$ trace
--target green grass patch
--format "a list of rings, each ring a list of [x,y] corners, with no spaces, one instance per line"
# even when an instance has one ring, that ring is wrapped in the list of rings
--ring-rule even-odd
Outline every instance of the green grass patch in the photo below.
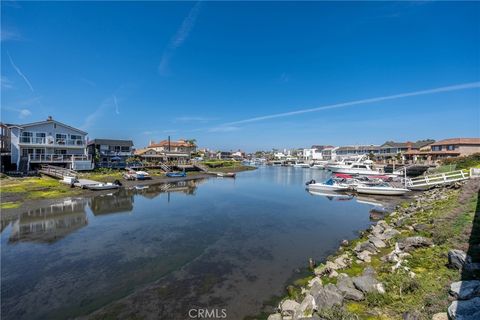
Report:
[[[21,202],[15,202],[12,201],[8,202],[3,202],[0,204],[0,208],[3,209],[13,209],[18,208],[21,204]]]

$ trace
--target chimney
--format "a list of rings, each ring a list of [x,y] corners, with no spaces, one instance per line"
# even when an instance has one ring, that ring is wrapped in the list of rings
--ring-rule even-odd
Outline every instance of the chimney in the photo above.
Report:
[[[47,121],[52,121],[53,120],[52,116],[48,116]]]

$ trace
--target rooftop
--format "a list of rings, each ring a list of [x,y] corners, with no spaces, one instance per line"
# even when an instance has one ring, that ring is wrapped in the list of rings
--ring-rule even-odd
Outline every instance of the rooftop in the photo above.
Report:
[[[450,138],[452,139],[447,139],[441,140],[430,145],[433,145],[431,146],[451,145],[480,145],[480,138]]]

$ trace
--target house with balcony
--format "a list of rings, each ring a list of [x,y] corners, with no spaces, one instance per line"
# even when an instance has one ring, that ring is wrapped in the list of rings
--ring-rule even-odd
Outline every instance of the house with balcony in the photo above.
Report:
[[[480,153],[480,138],[453,138],[441,140],[430,144],[429,145],[418,150],[412,150],[405,153],[413,162],[430,163],[434,163],[446,158],[466,156],[476,153]]]
[[[86,143],[86,132],[55,120],[49,116],[47,120],[31,123],[11,126],[10,131],[11,141],[10,145],[11,151],[11,163],[16,165],[17,171],[26,171],[34,169],[43,164],[47,164],[65,167],[74,170],[89,170],[93,169],[92,157],[87,154]]]
[[[404,161],[407,157],[404,155],[408,152],[418,150],[425,147],[430,145],[436,141],[431,139],[427,139],[425,140],[421,140],[414,142],[406,141],[408,142],[401,142],[387,141],[379,147],[379,152],[374,155],[378,158],[387,159],[396,157],[399,153]]]
[[[181,139],[176,141],[172,141],[169,139],[158,142],[150,141],[150,143],[146,149],[156,150],[157,154],[162,156],[164,162],[175,162],[182,163],[186,162],[191,159],[191,155],[196,152],[197,147],[193,140],[189,140]]]
[[[92,157],[95,167],[106,168],[126,168],[126,160],[134,155],[133,148],[133,140],[98,139],[98,138],[88,142],[87,147],[88,154]]]

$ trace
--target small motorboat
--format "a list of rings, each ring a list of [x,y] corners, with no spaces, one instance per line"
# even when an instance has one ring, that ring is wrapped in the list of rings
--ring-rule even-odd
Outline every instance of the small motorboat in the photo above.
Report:
[[[142,171],[136,171],[135,174],[136,179],[139,180],[143,180],[150,179],[150,176],[148,172]]]
[[[351,189],[351,185],[347,184],[349,183],[344,183],[343,180],[333,179],[335,178],[331,178],[326,181],[322,183],[316,183],[314,179],[306,183],[307,184],[307,188],[310,192],[310,190],[317,191],[347,191]]]
[[[104,190],[117,189],[120,187],[118,184],[110,183],[100,183],[96,184],[86,185],[85,187],[90,190],[96,190],[96,191],[100,190]]]
[[[411,190],[404,188],[400,188],[394,187],[387,183],[373,184],[364,184],[360,183],[353,186],[353,189],[358,193],[363,194],[386,195],[403,195]]]
[[[300,168],[310,168],[310,165],[306,163],[302,162],[298,162],[298,160],[293,166],[293,167]]]
[[[229,172],[225,173],[222,172],[218,172],[217,175],[219,177],[230,177],[235,178],[236,174],[236,173]]]
[[[187,176],[186,172],[169,172],[165,174],[167,175],[165,176],[170,177],[185,177]]]

